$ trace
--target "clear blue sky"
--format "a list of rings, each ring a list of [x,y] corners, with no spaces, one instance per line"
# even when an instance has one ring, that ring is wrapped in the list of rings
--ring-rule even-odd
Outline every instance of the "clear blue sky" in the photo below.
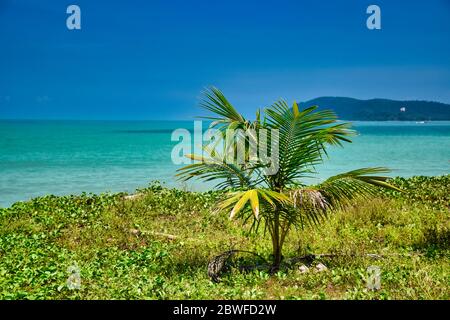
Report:
[[[203,87],[213,85],[221,88],[234,104],[246,113],[269,104],[279,97],[303,101],[320,96],[348,96],[358,98],[383,98],[432,100],[450,103],[450,0],[408,1],[404,0],[374,1],[357,0],[285,1],[212,0],[204,1],[191,0],[131,1],[81,0],[64,1],[44,0],[0,0],[0,118],[57,119],[189,119],[200,112],[196,100]],[[382,29],[370,31],[366,27],[366,7],[374,3],[381,7]],[[75,3],[81,7],[81,30],[70,31],[66,27],[66,7]]]

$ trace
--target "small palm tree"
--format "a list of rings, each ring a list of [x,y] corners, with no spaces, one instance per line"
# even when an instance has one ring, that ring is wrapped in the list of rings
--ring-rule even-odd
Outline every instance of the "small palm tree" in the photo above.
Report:
[[[363,168],[334,176],[317,185],[306,185],[303,179],[316,173],[315,166],[323,161],[323,156],[326,156],[326,147],[330,145],[342,145],[342,142],[352,142],[348,137],[354,134],[349,123],[339,123],[333,110],[319,110],[314,106],[301,110],[295,101],[291,107],[282,99],[264,110],[263,116],[258,109],[255,121],[247,120],[234,108],[221,91],[213,87],[205,91],[200,105],[216,115],[209,117],[203,117],[213,121],[210,126],[224,133],[232,128],[236,133],[230,141],[229,137],[222,140],[224,153],[236,152],[237,141],[244,142],[245,148],[244,161],[224,161],[224,154],[220,154],[211,144],[204,147],[203,155],[186,155],[196,162],[179,169],[178,177],[183,180],[188,180],[194,177],[207,181],[218,180],[218,187],[229,189],[226,199],[219,204],[219,209],[230,212],[230,218],[241,218],[246,222],[251,222],[251,229],[256,230],[261,224],[271,235],[273,251],[273,270],[277,270],[282,260],[282,249],[289,231],[294,227],[304,227],[306,223],[315,225],[324,220],[331,209],[343,206],[356,197],[364,197],[373,196],[379,187],[400,190],[386,182],[387,178],[377,174],[389,172],[388,168]],[[267,175],[267,164],[259,160],[250,162],[250,144],[255,141],[269,145],[274,141],[278,146],[278,170]],[[275,135],[269,133],[267,143],[257,139],[259,134],[263,129],[272,133],[274,129],[279,133],[275,142]],[[251,134],[241,134],[247,130]]]

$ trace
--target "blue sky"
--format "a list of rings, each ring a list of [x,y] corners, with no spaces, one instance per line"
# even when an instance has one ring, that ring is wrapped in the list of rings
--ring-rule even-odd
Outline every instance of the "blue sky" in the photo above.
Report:
[[[199,0],[129,1],[82,0],[52,1],[0,0],[0,118],[52,119],[190,119],[201,112],[197,105],[199,94],[205,86],[214,85],[220,88],[239,109],[248,114],[258,107],[264,107],[280,97],[302,101],[321,96],[347,96],[364,99],[377,97],[381,98],[433,100],[450,103],[450,0],[410,1],[403,0],[375,1],[356,0],[288,1]],[[81,30],[67,30],[66,25],[66,7],[75,3],[81,7]],[[366,29],[366,9],[372,3],[381,7],[382,30]]]

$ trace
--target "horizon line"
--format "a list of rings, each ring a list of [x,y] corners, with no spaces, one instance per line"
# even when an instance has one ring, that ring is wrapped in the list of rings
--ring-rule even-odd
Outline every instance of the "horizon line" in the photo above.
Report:
[[[41,122],[47,121],[50,122],[60,122],[64,121],[71,122],[124,122],[173,122],[178,121],[182,122],[199,121],[208,122],[207,118],[203,120],[201,119],[63,119],[65,118],[57,119],[41,119],[19,118],[0,118],[0,122],[4,121],[5,122],[9,121],[10,122],[18,121]],[[449,122],[450,118],[443,120],[361,120],[341,119],[337,119],[338,121],[353,122],[416,122],[420,121],[431,122]]]

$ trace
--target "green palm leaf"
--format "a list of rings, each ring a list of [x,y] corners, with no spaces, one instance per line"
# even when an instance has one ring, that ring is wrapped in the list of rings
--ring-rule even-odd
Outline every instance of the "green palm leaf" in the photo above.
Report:
[[[327,180],[315,187],[323,193],[324,193],[330,203],[336,206],[348,203],[348,202],[356,197],[366,197],[376,195],[379,189],[378,187],[385,188],[401,192],[402,190],[386,182],[389,177],[376,175],[377,174],[390,172],[389,169],[382,167],[376,167],[374,168],[363,168],[336,175],[327,179]]]

